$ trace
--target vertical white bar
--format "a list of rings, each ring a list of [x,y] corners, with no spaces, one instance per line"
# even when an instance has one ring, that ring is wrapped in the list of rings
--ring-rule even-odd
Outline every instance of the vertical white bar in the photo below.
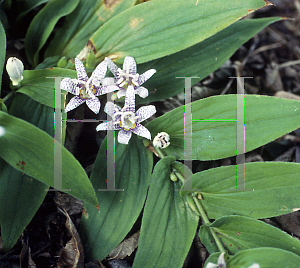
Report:
[[[71,191],[71,189],[63,189],[62,184],[62,115],[61,108],[62,110],[61,93],[60,82],[63,77],[46,77],[49,78],[54,78],[55,80],[54,97],[54,188],[56,189],[44,189],[47,191],[57,191],[55,190],[64,191]]]
[[[107,181],[106,179],[107,185],[107,189],[98,189],[98,191],[123,191],[123,189],[116,189],[115,186],[115,153],[114,155],[115,147],[115,143],[114,130],[107,130],[107,151],[106,149],[107,155]],[[111,96],[115,93],[111,92],[107,94],[107,102],[111,100]],[[111,121],[113,119],[107,113],[107,121]]]
[[[229,77],[232,78],[237,78],[237,112],[236,119],[237,117],[236,134],[236,154],[237,152],[236,159],[236,189],[232,190],[241,191],[246,191],[249,189],[245,189],[245,119],[245,102],[244,104],[245,98],[244,79],[253,77]]]
[[[185,94],[184,127],[184,163],[188,168],[184,168],[184,174],[185,178],[187,178],[191,176],[192,172],[192,120],[192,108],[191,104],[192,100],[191,83],[192,78],[201,78],[199,77],[175,77],[178,78],[184,78],[185,80]],[[184,185],[184,191],[194,191],[198,189],[192,189],[192,180],[187,180],[185,184]]]

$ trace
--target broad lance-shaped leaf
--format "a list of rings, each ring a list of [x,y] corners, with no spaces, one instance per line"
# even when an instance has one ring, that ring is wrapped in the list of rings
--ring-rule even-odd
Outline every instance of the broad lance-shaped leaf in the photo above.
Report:
[[[61,146],[58,142],[53,140],[53,138],[43,131],[27,122],[0,111],[0,126],[4,129],[4,133],[0,138],[0,148],[1,146],[0,156],[13,167],[29,176],[34,178],[55,188],[54,181],[54,146]],[[71,189],[71,191],[66,191],[71,195],[84,201],[92,204],[96,206],[98,204],[94,190],[84,170],[76,159],[62,146],[62,189]]]
[[[115,248],[126,236],[139,216],[144,205],[146,197],[153,165],[153,154],[145,148],[141,139],[134,134],[131,138],[128,145],[121,144],[116,141],[115,148],[115,188],[122,191],[105,191],[107,188],[106,179],[112,179],[112,177],[108,177],[107,167],[108,165],[107,161],[109,150],[107,153],[107,138],[103,141],[96,159],[91,176],[91,181],[97,194],[101,214],[92,206],[88,204],[83,205],[85,209],[82,218],[80,228],[80,234],[85,250],[85,256],[88,260],[92,261],[97,259],[101,260],[107,256],[111,250]],[[114,148],[110,148],[113,154]]]
[[[233,255],[239,251],[250,248],[265,247],[271,247],[283,249],[294,253],[300,255],[300,241],[277,228],[258,220],[242,216],[232,215],[234,216],[221,217],[208,226],[202,225],[200,229],[199,234],[201,241],[210,253],[216,252],[220,251],[216,247],[212,248],[213,243],[210,242],[213,240],[208,229],[212,228],[216,234],[220,237],[222,243],[229,254]]]
[[[36,180],[29,176],[15,169],[8,164],[1,158],[0,159],[0,218],[1,233],[4,251],[10,250],[13,246],[31,220],[42,203],[47,192],[46,190],[49,186],[41,182]]]
[[[299,190],[300,192],[300,182],[299,178],[300,164],[296,163],[266,162],[258,162],[254,163],[245,163],[245,190],[236,190],[236,183],[241,184],[236,177],[236,166],[224,166],[196,173],[189,178],[184,184],[188,186],[192,179],[192,189],[200,189],[200,193],[202,197],[201,203],[206,211],[209,218],[216,219],[223,216],[234,215],[238,215],[247,216],[253,218],[263,218],[272,217],[293,212],[294,209],[299,207],[300,199]],[[193,191],[180,191],[182,196]]]
[[[165,157],[156,164],[152,176],[149,190],[143,216],[138,248],[134,262],[133,267],[167,267],[171,264],[172,267],[182,267],[184,261],[193,241],[198,223],[199,217],[191,211],[185,199],[181,197],[176,189],[180,189],[180,182],[171,182],[170,177],[171,164],[175,159],[172,157]]]
[[[49,0],[28,0],[26,1],[18,1],[20,11],[21,9],[22,11],[22,13],[18,15],[16,21],[20,22],[21,19],[29,12],[38,6],[44,3],[49,2]]]
[[[46,5],[34,18],[31,23],[26,34],[25,43],[25,49],[27,58],[30,63],[34,66],[38,65],[39,59],[39,52],[43,46],[46,42],[52,31],[55,25],[60,18],[70,13],[75,9],[79,2],[79,0],[68,1],[54,0],[50,0]]]
[[[56,33],[48,48],[45,50],[45,58],[56,55],[65,56],[69,58],[74,57],[82,50],[87,43],[89,39],[93,34],[103,23],[130,7],[133,6],[136,1],[137,0],[116,1],[82,0],[81,0],[75,10],[70,14],[66,16],[64,24]]]
[[[137,100],[140,103],[152,102],[176,95],[184,90],[185,86],[185,79],[175,77],[200,77],[192,79],[192,85],[198,81],[203,79],[223,64],[240,46],[265,27],[272,23],[282,19],[274,17],[275,18],[266,18],[241,20],[236,22],[207,39],[191,47],[168,56],[138,65],[138,69],[140,73],[152,68],[156,69],[156,74],[150,79],[144,83],[144,86],[150,90],[149,96],[144,99],[138,97]]]
[[[255,263],[259,265],[259,268],[283,267],[294,268],[299,268],[300,257],[294,253],[285,250],[274,248],[266,247],[260,248],[250,249],[239,252],[233,256],[231,256],[229,260],[225,258],[226,262],[226,268],[258,268],[258,266],[250,266]],[[206,265],[210,262],[216,264],[220,253],[214,253],[206,260],[204,268],[209,267]]]
[[[20,236],[25,228],[32,219],[42,203],[47,191],[44,191],[49,188],[49,186],[33,178],[14,168],[2,159],[0,159],[0,178],[1,182],[0,193],[0,218],[1,232],[4,250],[8,250],[13,247],[14,244]],[[21,119],[25,120],[43,130],[53,137],[54,135],[54,130],[53,109],[37,102],[25,95],[21,94],[16,94],[10,107],[9,112],[12,115]],[[66,123],[62,124],[64,134],[65,132]],[[22,166],[22,162],[18,164]]]
[[[31,220],[42,203],[49,187],[49,186],[27,175],[16,169],[0,158],[0,178],[1,182],[0,193],[0,218],[1,234],[3,243],[3,247],[5,251],[13,247],[14,244],[20,236],[25,228]],[[53,109],[36,102],[23,94],[17,94],[14,98],[9,110],[10,114],[23,119],[35,125],[46,132],[50,135],[54,136],[54,130]],[[22,162],[18,164],[22,166]]]
[[[243,0],[245,1],[233,0],[198,1],[190,0],[153,0],[135,6],[121,13],[110,20],[101,27],[90,39],[94,45],[97,51],[96,56],[101,59],[106,56],[110,56],[120,64],[125,56],[131,56],[135,58],[138,63],[141,63],[172,54],[191,46],[213,35],[244,16],[258,9],[270,4],[271,3],[261,0]]]
[[[236,120],[237,116],[237,95],[224,95],[220,96],[215,96],[199,100],[192,103],[192,144],[192,159],[197,160],[210,160],[228,157],[236,155],[237,124]],[[265,96],[253,95],[244,95],[244,110],[245,138],[245,152],[250,151],[300,127],[300,102],[296,100],[291,100]],[[177,159],[184,159],[184,105],[153,120],[146,125],[154,138],[158,132],[167,132],[170,136],[170,146],[163,150]],[[241,134],[244,141],[244,133]]]
[[[61,77],[61,79],[68,77],[72,79],[77,77],[76,71],[72,70],[65,69],[59,68],[51,68],[53,69],[35,70],[25,70],[23,73],[23,79],[21,82],[21,88],[16,92],[24,94],[41,103],[50,107],[54,107],[55,103],[54,100],[55,90],[60,90],[60,88],[56,89],[55,86],[55,77]],[[64,103],[64,96],[65,95],[61,94],[62,102],[60,103]]]

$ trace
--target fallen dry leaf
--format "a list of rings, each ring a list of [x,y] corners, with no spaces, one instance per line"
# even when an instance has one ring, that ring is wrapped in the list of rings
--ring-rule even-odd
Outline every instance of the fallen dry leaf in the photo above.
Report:
[[[57,268],[83,268],[84,266],[84,259],[83,248],[81,240],[78,234],[77,230],[69,216],[67,212],[60,209],[63,214],[67,217],[66,224],[65,224],[71,235],[71,239],[69,240],[64,248],[61,253],[57,263]]]
[[[128,256],[130,256],[137,247],[138,245],[138,240],[140,232],[137,232],[127,239],[125,240],[121,243],[114,249],[109,253],[109,257],[112,259],[119,259],[117,260],[123,259]]]
[[[274,94],[275,98],[276,97],[289,99],[300,100],[300,96],[299,96],[295,94],[284,91],[279,91]]]

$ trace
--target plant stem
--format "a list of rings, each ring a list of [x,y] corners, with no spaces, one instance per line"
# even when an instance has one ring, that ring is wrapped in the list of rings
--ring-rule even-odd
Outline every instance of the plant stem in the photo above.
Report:
[[[196,208],[197,207],[202,218],[205,223],[205,224],[209,225],[210,223],[210,222],[207,216],[205,211],[200,202],[197,198],[198,197],[193,196],[194,203],[196,204]],[[209,228],[210,231],[220,252],[225,252],[225,250],[219,238],[215,232],[212,228]]]
[[[12,92],[11,92],[8,94],[2,99],[3,103],[14,93]]]
[[[159,149],[161,148],[155,147],[154,147],[157,153],[161,159],[165,157],[165,155],[163,151],[161,150]]]

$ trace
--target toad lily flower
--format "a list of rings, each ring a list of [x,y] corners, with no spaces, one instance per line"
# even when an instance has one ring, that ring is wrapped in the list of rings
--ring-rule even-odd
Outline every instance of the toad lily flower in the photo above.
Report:
[[[222,252],[219,257],[218,260],[218,264],[214,264],[210,262],[206,265],[206,268],[226,268],[225,257],[224,259],[225,252]]]
[[[147,119],[155,113],[156,109],[154,105],[145,106],[140,108],[135,112],[135,96],[134,89],[132,85],[130,85],[127,90],[127,93],[125,99],[125,104],[123,109],[111,102],[107,102],[105,108],[105,112],[112,117],[112,121],[107,122],[99,124],[96,129],[97,131],[102,130],[120,130],[118,137],[118,142],[124,144],[128,144],[132,134],[132,132],[147,139],[151,139],[151,134],[148,129],[143,126],[139,123]]]
[[[135,94],[137,94],[141,97],[144,98],[148,96],[148,91],[145,87],[141,86],[144,82],[148,80],[156,71],[155,69],[151,69],[140,75],[137,72],[136,63],[133,57],[126,56],[124,60],[123,70],[117,67],[112,60],[106,57],[105,60],[108,65],[108,67],[115,77],[114,82],[119,88],[117,95],[118,99],[126,95],[127,88],[131,85],[134,89]]]
[[[96,114],[99,113],[100,107],[100,101],[96,96],[102,95],[113,91],[118,89],[118,87],[114,85],[108,84],[101,86],[100,87],[100,83],[104,77],[106,73],[107,69],[107,63],[104,61],[99,64],[92,74],[89,79],[87,75],[84,66],[81,61],[75,58],[75,65],[77,73],[78,79],[74,79],[66,78],[62,80],[61,85],[61,89],[65,90],[75,95],[77,95],[70,100],[65,109],[65,112],[67,112],[74,109],[86,101],[87,106]]]

